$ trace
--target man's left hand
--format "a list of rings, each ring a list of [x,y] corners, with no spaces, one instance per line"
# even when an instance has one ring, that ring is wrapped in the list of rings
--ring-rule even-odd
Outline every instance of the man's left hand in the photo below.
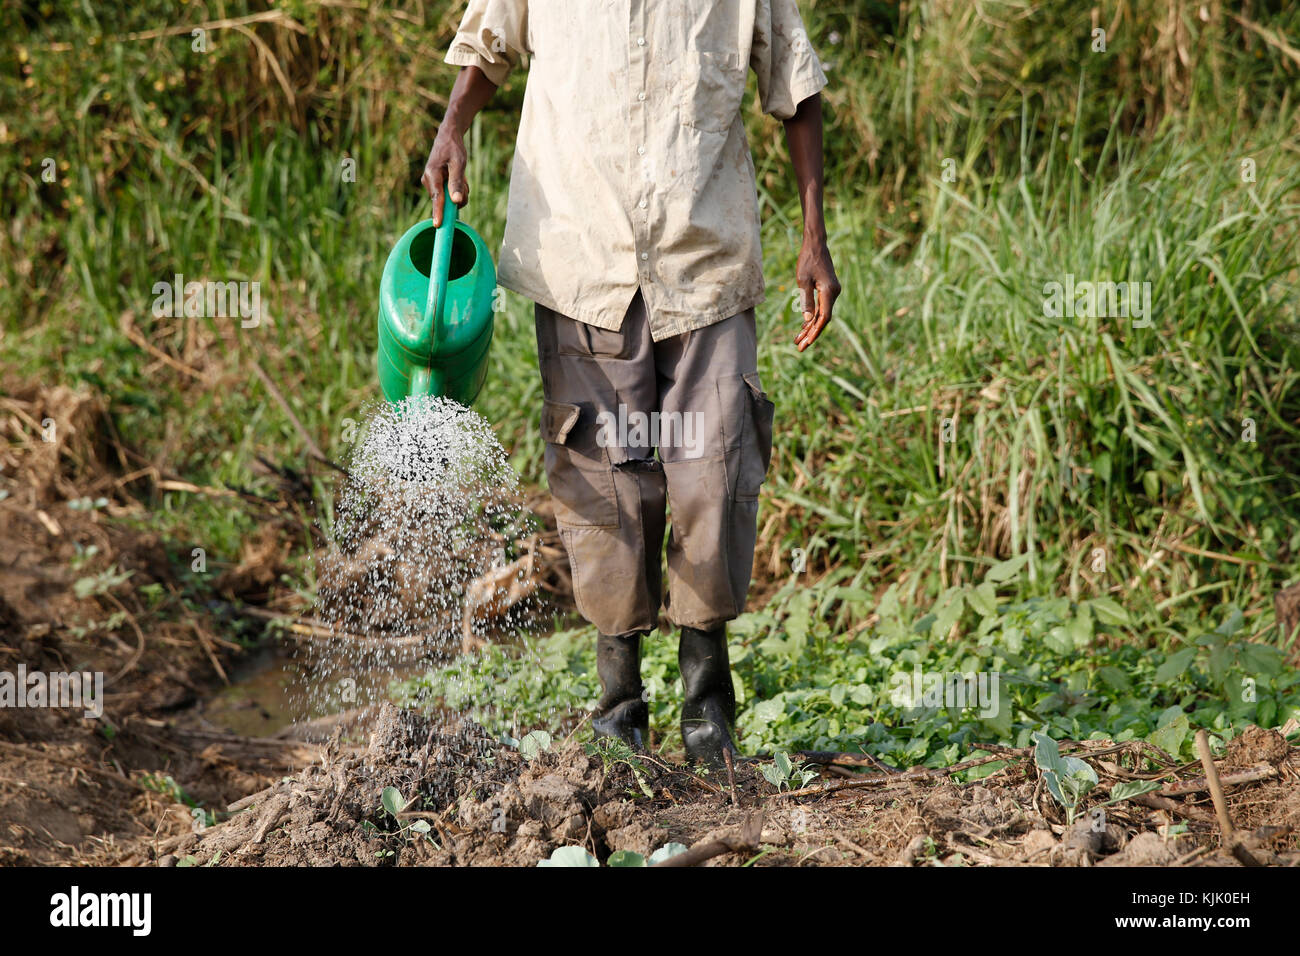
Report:
[[[796,281],[801,293],[803,324],[794,341],[799,351],[803,351],[816,340],[831,319],[834,304],[841,290],[825,237],[805,236],[797,264]]]

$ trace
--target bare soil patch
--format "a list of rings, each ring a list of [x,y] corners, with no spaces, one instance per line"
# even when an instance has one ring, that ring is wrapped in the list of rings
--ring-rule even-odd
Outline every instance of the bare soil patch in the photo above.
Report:
[[[102,671],[106,682],[103,719],[91,720],[68,708],[0,709],[0,864],[254,865],[534,865],[560,846],[583,846],[602,862],[621,849],[646,855],[672,841],[698,849],[703,865],[1241,865],[1223,846],[1200,766],[1165,767],[1131,746],[1092,742],[1073,751],[1093,763],[1103,781],[1070,824],[1026,753],[1007,752],[1005,766],[979,782],[959,785],[941,771],[900,773],[818,757],[832,768],[802,795],[779,794],[750,760],[736,765],[734,789],[724,774],[699,775],[662,754],[615,762],[570,739],[528,761],[466,720],[434,720],[390,707],[342,718],[327,744],[236,736],[204,724],[201,705],[221,685],[246,647],[224,606],[272,599],[293,531],[271,519],[217,586],[227,603],[210,607],[180,606],[177,546],[148,531],[147,510],[132,493],[170,479],[122,445],[98,396],[35,386],[0,397],[0,541],[0,670]],[[1232,820],[1261,862],[1294,866],[1300,814],[1297,753],[1278,732],[1253,728],[1231,742],[1218,763]],[[1111,785],[1159,775],[1162,790],[1103,808]],[[403,797],[397,816],[382,805],[389,786]]]

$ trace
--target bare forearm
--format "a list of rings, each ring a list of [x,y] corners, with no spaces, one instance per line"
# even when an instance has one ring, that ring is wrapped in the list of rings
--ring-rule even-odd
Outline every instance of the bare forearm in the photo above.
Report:
[[[793,340],[801,353],[819,337],[831,318],[834,304],[841,290],[828,245],[823,209],[823,185],[824,173],[823,136],[820,93],[800,101],[794,115],[784,123],[804,219],[803,239],[796,267],[796,285],[800,288],[803,324]]]
[[[488,103],[498,88],[477,66],[466,66],[461,69],[453,86],[441,127],[462,136],[469,128],[475,117]]]
[[[826,235],[823,206],[824,157],[823,152],[823,130],[820,93],[800,101],[794,116],[784,122],[786,134],[803,213],[805,237],[824,242]]]
[[[431,218],[436,227],[442,224],[444,183],[453,203],[462,207],[468,200],[468,184],[465,177],[467,158],[464,142],[464,134],[476,116],[489,101],[497,88],[477,66],[467,66],[461,69],[453,86],[446,112],[437,134],[421,179],[432,201]]]

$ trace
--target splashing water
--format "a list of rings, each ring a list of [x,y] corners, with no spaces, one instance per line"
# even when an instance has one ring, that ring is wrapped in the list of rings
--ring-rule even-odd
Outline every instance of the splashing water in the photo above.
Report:
[[[309,677],[294,701],[297,719],[363,707],[386,698],[389,681],[421,672],[490,629],[505,630],[524,625],[536,607],[516,546],[531,532],[535,520],[523,503],[516,476],[488,423],[473,411],[448,399],[422,397],[376,407],[363,427],[347,475],[338,492],[329,546],[316,559],[318,604],[316,614],[329,633],[313,637],[307,650]]]

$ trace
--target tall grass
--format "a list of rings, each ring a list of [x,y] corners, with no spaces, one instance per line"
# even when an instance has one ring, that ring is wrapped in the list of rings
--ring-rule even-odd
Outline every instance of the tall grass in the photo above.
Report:
[[[1138,153],[1116,133],[1096,163],[1115,167],[1108,177],[1082,166],[1073,150],[1026,138],[1020,175],[1004,183],[934,181],[924,201],[926,224],[912,256],[899,263],[883,252],[850,266],[837,339],[847,343],[826,362],[809,361],[786,347],[774,321],[770,371],[785,421],[816,423],[783,430],[770,496],[788,520],[767,539],[772,570],[788,566],[776,548],[804,547],[824,570],[852,566],[857,585],[901,579],[922,595],[978,578],[980,564],[1026,554],[1030,581],[1076,598],[1109,592],[1146,610],[1216,580],[1234,598],[1259,597],[1296,573],[1300,536],[1297,359],[1293,289],[1300,221],[1299,172],[1279,162],[1261,167],[1255,184],[1242,183],[1237,160],[1196,149],[1171,133]],[[1155,310],[1150,329],[1123,318],[1048,318],[1044,309],[1044,285],[1069,273],[1083,279],[1149,282]],[[837,220],[848,245],[866,222]],[[1255,420],[1256,441],[1243,441],[1244,419]]]
[[[898,580],[904,601],[924,601],[998,559],[1025,554],[1027,591],[1120,597],[1149,626],[1233,598],[1264,628],[1270,591],[1300,573],[1295,313],[1298,129],[1293,93],[1300,14],[1283,4],[1256,4],[1236,15],[1224,5],[1144,0],[1098,8],[1110,54],[1091,54],[1091,8],[1020,0],[901,4],[804,1],[809,32],[833,80],[826,93],[829,229],[844,289],[835,324],[810,353],[793,351],[792,279],[800,222],[780,126],[746,103],[763,209],[769,300],[761,310],[764,381],[779,403],[778,437],[761,515],[760,565],[767,580],[788,577],[790,548],[809,551],[811,576],[875,592]],[[89,383],[111,396],[122,433],[163,470],[199,482],[261,487],[255,455],[294,461],[303,441],[250,369],[258,361],[322,449],[343,458],[347,428],[373,397],[374,291],[388,246],[425,208],[416,183],[452,73],[440,59],[460,12],[457,4],[233,3],[216,7],[148,2],[125,7],[6,5],[0,24],[16,41],[0,55],[1,301],[4,376]],[[535,417],[540,398],[529,304],[511,296],[498,322],[489,383],[479,402],[527,482],[542,483]],[[521,75],[502,90],[472,131],[469,219],[494,247],[501,235]],[[151,286],[179,272],[189,277],[259,280],[269,320],[255,330],[221,319],[154,319]],[[1156,316],[1149,330],[1111,319],[1052,319],[1043,314],[1043,284],[1065,276],[1150,282]],[[254,523],[237,509],[136,484],[165,529],[230,556]],[[208,24],[208,53],[192,51],[193,25]],[[845,627],[861,625],[859,610],[830,604]],[[1240,159],[1256,160],[1256,182],[1241,182]],[[1255,419],[1258,441],[1242,442],[1242,419]],[[329,501],[329,473],[317,475],[317,497]],[[56,160],[56,182],[41,177],[45,157]]]

